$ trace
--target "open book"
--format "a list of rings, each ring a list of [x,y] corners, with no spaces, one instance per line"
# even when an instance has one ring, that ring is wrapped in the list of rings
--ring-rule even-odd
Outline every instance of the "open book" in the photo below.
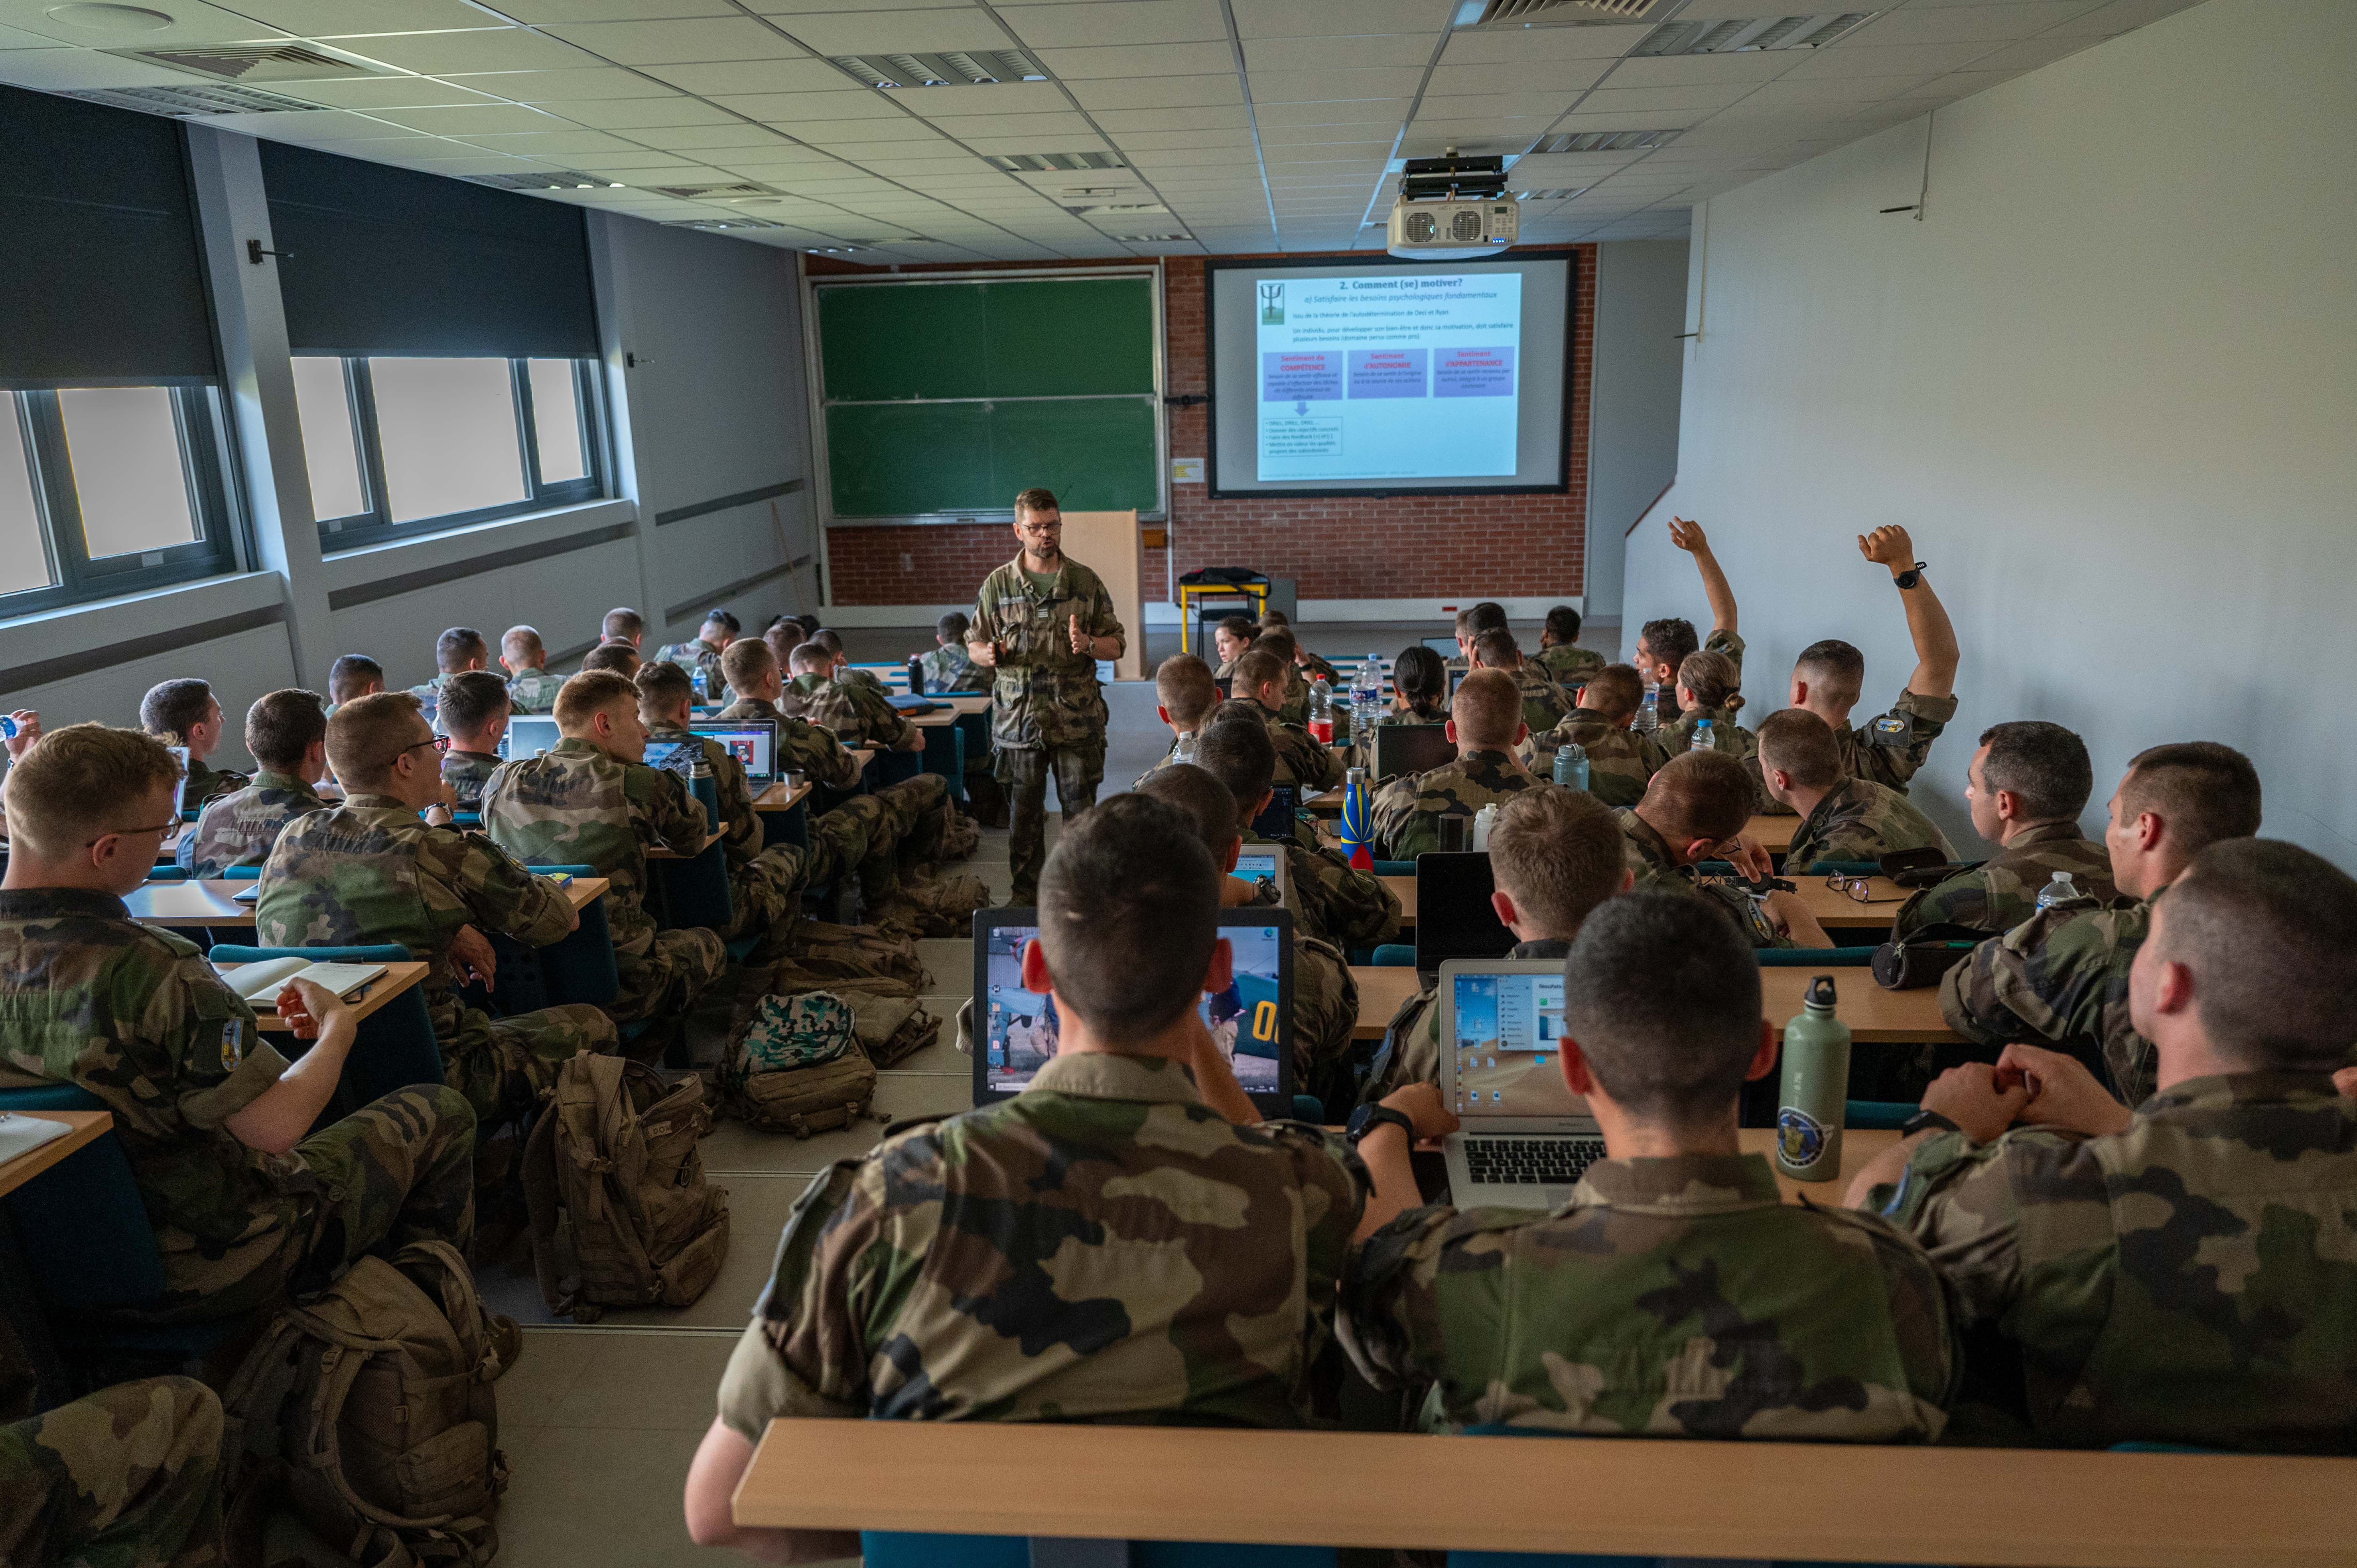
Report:
[[[288,957],[254,961],[220,972],[223,983],[258,1010],[268,1011],[288,982],[300,977],[348,999],[389,971],[382,963],[315,962],[299,958]]]

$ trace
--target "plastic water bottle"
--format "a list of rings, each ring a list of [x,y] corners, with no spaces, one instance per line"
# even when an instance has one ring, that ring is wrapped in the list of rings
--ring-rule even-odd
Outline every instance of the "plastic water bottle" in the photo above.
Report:
[[[1493,801],[1481,807],[1474,816],[1471,839],[1469,847],[1476,852],[1487,851],[1490,833],[1498,815],[1498,805]]]
[[[1371,734],[1382,718],[1383,677],[1379,655],[1371,652],[1361,663],[1354,677],[1351,692],[1352,732],[1354,736],[1363,738]]]
[[[1689,752],[1705,752],[1716,749],[1712,720],[1706,719],[1699,722],[1693,735],[1688,748]]]
[[[708,697],[708,680],[706,669],[700,663],[690,667],[688,671],[695,699],[699,704],[705,703]]]
[[[1189,764],[1194,763],[1197,738],[1196,732],[1187,731],[1177,734],[1169,761],[1172,765]]]
[[[1801,1182],[1830,1182],[1840,1172],[1842,1133],[1852,1040],[1850,1029],[1835,1015],[1836,993],[1831,974],[1814,976],[1805,995],[1803,1012],[1788,1022],[1782,1043],[1775,1163],[1780,1173]]]
[[[1553,779],[1555,783],[1584,791],[1589,788],[1589,762],[1583,746],[1575,742],[1566,742],[1555,750],[1553,765]]]
[[[1320,676],[1312,682],[1310,703],[1307,727],[1311,737],[1322,746],[1330,746],[1334,738],[1334,720],[1329,683]]]
[[[2041,910],[2081,900],[2084,897],[2068,872],[2059,870],[2053,873],[2048,885],[2041,889],[2036,899],[2036,907]]]
[[[1659,683],[1648,682],[1643,688],[1642,699],[1632,722],[1631,728],[1640,733],[1652,733],[1659,726],[1659,719],[1657,704],[1660,693]]]

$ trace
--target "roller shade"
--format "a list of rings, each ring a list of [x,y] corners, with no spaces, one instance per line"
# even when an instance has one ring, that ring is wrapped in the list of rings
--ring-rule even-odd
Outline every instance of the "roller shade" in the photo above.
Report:
[[[219,363],[180,130],[173,120],[0,86],[0,279],[5,279],[6,303],[0,318],[0,385],[158,384],[213,379]]]
[[[469,185],[462,181],[265,141],[261,155],[275,249],[292,253],[277,264],[291,347],[296,354],[587,357],[599,351],[583,214],[569,206]]]

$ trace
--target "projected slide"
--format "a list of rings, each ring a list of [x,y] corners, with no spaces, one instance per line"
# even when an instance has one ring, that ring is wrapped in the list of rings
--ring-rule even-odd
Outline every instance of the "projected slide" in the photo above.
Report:
[[[1510,477],[1516,474],[1523,279],[1516,273],[1265,277],[1256,284],[1258,479],[1264,482],[1366,479],[1437,480]]]

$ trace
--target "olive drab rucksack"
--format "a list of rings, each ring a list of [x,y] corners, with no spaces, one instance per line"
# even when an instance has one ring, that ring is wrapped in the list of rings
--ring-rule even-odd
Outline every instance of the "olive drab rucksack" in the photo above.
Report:
[[[791,995],[766,995],[730,1036],[724,1052],[722,1079],[730,1110],[751,1124],[808,1137],[818,1132],[847,1127],[869,1111],[877,1082],[877,1069],[859,1042],[856,1014],[849,1001],[829,991],[812,991]]]
[[[406,1245],[391,1261],[365,1255],[316,1301],[282,1309],[235,1373],[224,1396],[223,1490],[248,1504],[263,1497],[289,1505],[322,1541],[365,1568],[485,1564],[499,1550],[492,1515],[507,1482],[507,1462],[500,1451],[494,1380],[503,1369],[468,1267],[448,1243],[431,1241]]]
[[[608,1306],[693,1305],[709,1286],[727,1255],[730,1221],[726,1191],[706,1180],[696,1144],[712,1123],[699,1079],[691,1073],[672,1085],[647,1065],[584,1050],[559,1069],[551,1101],[533,1128],[524,1158],[524,1186],[536,1273],[549,1310],[591,1323]]]

